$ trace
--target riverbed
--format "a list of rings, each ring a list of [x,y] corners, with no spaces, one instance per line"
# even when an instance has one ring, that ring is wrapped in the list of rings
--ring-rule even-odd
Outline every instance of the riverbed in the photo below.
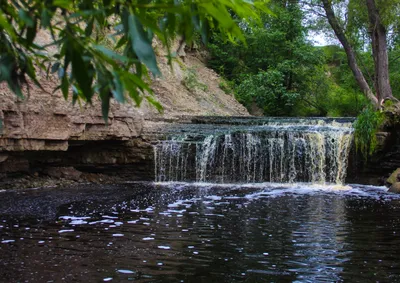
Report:
[[[383,187],[352,185],[347,186],[298,184],[230,184],[134,182],[114,185],[83,185],[53,189],[43,188],[0,192],[0,282],[251,282],[395,282],[400,280],[400,196],[390,193]]]

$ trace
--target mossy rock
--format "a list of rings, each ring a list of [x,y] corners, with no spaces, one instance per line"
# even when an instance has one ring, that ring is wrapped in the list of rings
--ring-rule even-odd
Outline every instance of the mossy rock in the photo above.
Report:
[[[398,182],[398,177],[400,174],[400,168],[397,168],[390,176],[386,181],[386,183],[390,184],[390,185],[394,184]]]
[[[391,100],[386,100],[383,105],[383,112],[385,116],[384,127],[398,127],[400,124],[400,102],[395,102]]]
[[[388,191],[390,192],[399,194],[400,192],[400,182],[395,182],[397,183],[392,184]]]

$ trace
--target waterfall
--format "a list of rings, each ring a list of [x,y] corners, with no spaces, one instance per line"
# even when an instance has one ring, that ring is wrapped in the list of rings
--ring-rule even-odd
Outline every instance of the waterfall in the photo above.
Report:
[[[170,181],[185,181],[231,183],[247,183],[270,182],[290,183],[301,182],[343,184],[346,174],[348,153],[350,148],[353,130],[350,122],[331,119],[276,119],[270,120],[257,120],[252,123],[250,118],[244,122],[228,124],[227,122],[220,124],[216,123],[192,125],[181,124],[166,134],[166,139],[160,141],[154,145],[156,182]]]

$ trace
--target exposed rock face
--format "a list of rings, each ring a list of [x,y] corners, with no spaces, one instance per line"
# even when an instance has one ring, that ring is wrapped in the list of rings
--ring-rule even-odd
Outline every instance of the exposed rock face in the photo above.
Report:
[[[34,173],[66,178],[68,173],[62,173],[59,168],[67,167],[73,170],[78,170],[89,174],[96,173],[123,176],[131,180],[153,180],[153,152],[151,141],[143,139],[142,135],[146,120],[169,119],[178,119],[182,115],[210,115],[235,116],[248,115],[247,110],[235,100],[233,96],[225,93],[219,87],[220,79],[215,72],[207,68],[196,53],[192,55],[180,54],[182,61],[173,63],[172,70],[162,55],[164,51],[160,48],[159,63],[164,77],[155,79],[152,84],[156,97],[164,107],[164,113],[160,114],[153,108],[144,103],[139,109],[132,102],[123,104],[112,102],[107,125],[102,116],[100,102],[95,100],[92,105],[71,105],[71,99],[66,102],[59,91],[52,94],[59,82],[56,78],[45,79],[44,73],[39,79],[45,91],[36,87],[32,87],[26,99],[22,100],[9,91],[7,85],[0,83],[0,120],[2,124],[0,131],[0,181],[7,176],[23,173]],[[189,69],[195,76],[194,81],[205,88],[189,87],[185,86]],[[79,172],[73,173],[72,179],[78,179]]]
[[[25,101],[18,101],[13,94],[8,93],[3,84],[0,89],[0,116],[3,121],[3,126],[0,141],[0,151],[36,151],[40,150],[57,151],[64,151],[68,149],[68,141],[75,140],[83,141],[102,140],[128,140],[134,137],[138,137],[141,133],[143,125],[143,115],[138,112],[132,105],[126,104],[112,104],[107,127],[101,115],[100,107],[97,102],[92,106],[86,106],[81,110],[78,105],[74,106],[67,102],[58,94],[53,95],[40,93],[38,89]]]
[[[72,167],[51,167],[44,170],[44,173],[52,177],[59,178],[63,178],[71,180],[79,180],[82,174],[83,173],[79,171]]]
[[[96,150],[96,145],[84,152],[75,155],[76,159],[73,163],[74,155],[70,152],[78,145],[102,141],[129,141],[139,137],[143,128],[143,114],[130,104],[112,104],[107,126],[101,115],[100,103],[95,101],[92,105],[88,105],[81,108],[77,105],[73,106],[58,93],[51,94],[50,89],[54,84],[48,83],[49,93],[36,88],[32,88],[30,97],[23,101],[17,99],[14,94],[10,93],[5,85],[0,85],[0,118],[3,122],[0,139],[0,173],[7,173],[39,171],[53,164],[59,166],[78,165],[86,154]],[[62,164],[64,153],[70,155],[69,162]]]
[[[152,86],[158,99],[164,107],[164,112],[162,117],[170,117],[184,115],[199,116],[248,116],[249,114],[245,107],[236,101],[232,94],[226,94],[220,87],[221,78],[212,70],[206,67],[199,54],[195,51],[187,54],[180,63],[174,61],[171,68],[164,57],[159,60],[163,77],[157,79],[153,82]],[[160,116],[154,109],[145,107],[145,116],[149,118],[151,112],[151,117]]]
[[[388,191],[391,192],[396,193],[400,193],[400,182],[395,182],[397,183],[392,184],[389,189]]]

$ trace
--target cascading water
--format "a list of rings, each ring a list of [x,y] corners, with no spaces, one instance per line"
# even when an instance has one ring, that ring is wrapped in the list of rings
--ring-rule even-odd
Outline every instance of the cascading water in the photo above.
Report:
[[[347,160],[353,133],[350,120],[343,119],[256,119],[234,120],[230,121],[226,119],[219,123],[203,124],[184,124],[176,125],[166,134],[167,138],[154,145],[155,159],[155,174],[157,182],[172,181],[186,181],[232,183],[249,183],[270,182],[289,183],[300,182],[323,183],[333,183],[340,184],[344,182],[347,166]]]

